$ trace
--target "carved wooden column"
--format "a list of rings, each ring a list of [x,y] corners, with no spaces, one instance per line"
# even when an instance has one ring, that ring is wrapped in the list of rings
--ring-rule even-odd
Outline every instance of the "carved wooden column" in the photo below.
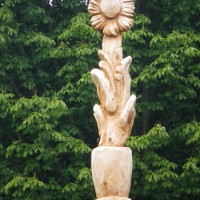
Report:
[[[99,69],[94,69],[91,71],[92,79],[96,86],[100,102],[100,105],[95,105],[93,109],[95,118],[97,122],[100,138],[99,147],[95,148],[92,153],[92,172],[96,195],[98,200],[128,200],[128,197],[131,184],[132,164],[132,154],[131,149],[124,147],[124,145],[130,135],[135,116],[135,108],[136,96],[130,94],[130,89],[131,79],[129,73],[129,67],[132,61],[132,57],[123,58],[122,39],[122,32],[131,28],[133,24],[133,19],[134,7],[133,0],[90,0],[88,8],[89,12],[92,16],[91,23],[95,29],[103,31],[102,49],[98,53],[101,60],[99,63]]]

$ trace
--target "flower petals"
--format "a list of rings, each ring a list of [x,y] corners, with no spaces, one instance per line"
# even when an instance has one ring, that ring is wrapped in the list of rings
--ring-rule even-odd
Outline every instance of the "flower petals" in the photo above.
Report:
[[[121,32],[125,31],[131,28],[133,24],[133,20],[134,19],[123,16],[120,16],[118,19],[118,23],[119,29]]]
[[[109,36],[116,36],[121,32],[125,31],[131,28],[133,24],[133,20],[134,6],[133,0],[120,0],[122,5],[122,10],[120,14],[114,18],[112,19],[105,16],[102,12],[100,6],[101,0],[90,0],[88,8],[89,12],[92,16],[91,21],[92,26],[96,29],[99,30],[103,30],[103,33]]]
[[[121,14],[124,16],[126,16],[132,18],[133,17],[134,9],[135,9],[134,4],[132,0],[122,0],[123,8],[123,10]]]
[[[126,8],[125,6],[123,9],[123,12],[121,14],[122,16],[126,16],[127,17],[132,18],[133,16],[134,9],[132,9],[129,7]]]
[[[88,6],[88,10],[91,15],[101,14],[99,13],[101,13],[100,6],[100,0],[91,0]]]
[[[91,23],[94,28],[98,30],[103,30],[104,27],[106,22],[107,22],[106,17],[105,19],[104,15],[100,14],[98,15],[96,15],[91,18]]]

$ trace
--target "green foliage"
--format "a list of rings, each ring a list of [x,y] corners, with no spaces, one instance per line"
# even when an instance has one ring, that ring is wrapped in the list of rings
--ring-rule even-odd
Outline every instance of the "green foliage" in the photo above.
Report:
[[[57,1],[52,6],[46,1],[17,1],[5,0],[1,6],[0,11],[0,18],[1,22],[0,27],[0,54],[1,58],[0,65],[0,87],[1,85],[0,104],[1,111],[0,118],[0,178],[0,199],[75,199],[94,199],[94,190],[91,179],[91,174],[89,168],[89,153],[92,149],[88,146],[90,138],[84,133],[92,127],[81,127],[93,121],[92,116],[89,122],[86,117],[83,121],[80,117],[85,108],[92,111],[92,101],[90,107],[81,104],[88,96],[84,91],[80,92],[84,87],[89,86],[94,92],[88,72],[90,65],[93,61],[87,62],[86,56],[90,56],[98,49],[83,41],[91,36],[78,39],[79,33],[78,27],[72,27],[73,20],[79,21],[85,31],[90,30],[90,35],[95,33],[88,24],[89,18],[87,14],[81,14],[77,15],[76,9],[80,12],[85,7],[76,1],[72,1],[68,4]],[[73,29],[73,35],[76,36],[73,42],[71,37],[62,36]],[[69,45],[70,52],[66,57],[66,45]],[[72,14],[66,14],[66,10],[74,9]],[[78,45],[71,48],[76,40]],[[73,69],[81,69],[79,73]],[[61,56],[62,52],[65,56]]]
[[[51,4],[45,0],[2,0],[0,4],[0,199],[4,200],[17,199],[36,199],[49,200],[53,199],[88,200],[95,198],[90,168],[90,151],[98,144],[98,133],[92,110],[93,105],[98,102],[96,90],[91,80],[90,71],[98,65],[97,50],[101,48],[102,35],[93,29],[89,23],[90,17],[87,12],[86,1],[72,0],[53,0]],[[133,149],[133,174],[130,198],[135,199],[164,199],[168,200],[175,199],[187,200],[200,198],[200,152],[199,95],[200,83],[199,44],[200,40],[199,33],[199,0],[194,1],[182,0],[159,0],[146,1],[136,0],[135,26],[123,35],[124,56],[130,55],[134,58],[130,72],[132,79],[132,92],[136,93],[137,99],[136,109],[137,113],[132,135],[126,145]]]

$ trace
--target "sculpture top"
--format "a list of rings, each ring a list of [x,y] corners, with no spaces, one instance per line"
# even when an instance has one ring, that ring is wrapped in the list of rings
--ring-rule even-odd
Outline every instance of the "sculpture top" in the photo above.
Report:
[[[93,109],[95,118],[96,119],[99,131],[100,139],[99,146],[123,146],[130,135],[135,115],[135,105],[136,99],[135,95],[130,95],[130,88],[131,80],[128,69],[133,59],[130,56],[123,59],[122,38],[122,32],[131,28],[133,24],[133,18],[134,7],[133,0],[91,0],[88,7],[89,12],[92,16],[91,23],[94,28],[98,30],[102,30],[104,35],[102,45],[102,50],[99,50],[99,56],[101,60],[99,64],[100,69],[94,69],[91,71],[92,79],[96,86],[100,102],[100,105],[95,105]]]
[[[132,27],[133,23],[133,19],[132,19],[134,11],[134,7],[133,0],[91,0],[88,7],[89,12],[92,16],[91,21],[92,26],[96,29],[99,30],[103,30],[104,35],[112,36],[116,36],[121,32],[126,31]]]

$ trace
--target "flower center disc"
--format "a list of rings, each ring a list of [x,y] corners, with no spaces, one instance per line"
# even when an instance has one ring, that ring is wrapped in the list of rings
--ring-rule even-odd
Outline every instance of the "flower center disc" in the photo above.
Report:
[[[119,0],[102,0],[100,6],[100,8],[102,12],[105,16],[109,18],[113,18],[118,15],[121,11],[121,1]]]

